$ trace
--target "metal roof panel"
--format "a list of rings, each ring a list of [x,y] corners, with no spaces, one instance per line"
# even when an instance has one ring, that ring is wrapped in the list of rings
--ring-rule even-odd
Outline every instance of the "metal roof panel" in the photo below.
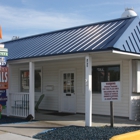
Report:
[[[8,48],[9,52],[8,60],[27,58],[56,55],[67,54],[84,52],[91,51],[91,52],[101,50],[106,50],[113,46],[122,34],[132,22],[135,18],[135,17],[131,18],[117,19],[109,21],[108,21],[92,24],[76,27],[62,30],[33,36],[23,38],[6,42],[4,42],[5,46],[5,48]],[[133,48],[132,50],[128,49],[128,44],[126,49],[126,45],[122,46],[123,51],[126,50],[135,52],[139,50],[137,45],[137,49],[134,49],[134,46],[133,46],[131,41],[130,41]],[[139,32],[138,28],[136,32]],[[133,43],[134,45],[134,41],[133,39]]]

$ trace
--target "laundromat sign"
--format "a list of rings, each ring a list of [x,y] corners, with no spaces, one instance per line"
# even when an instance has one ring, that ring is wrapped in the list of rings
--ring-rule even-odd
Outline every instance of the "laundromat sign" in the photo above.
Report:
[[[8,67],[0,67],[0,89],[8,89]]]
[[[0,111],[1,113],[2,109],[6,107],[7,96],[6,95],[6,89],[8,89],[8,67],[6,65],[7,61],[6,63],[6,58],[4,57],[0,57]],[[0,117],[1,119],[1,115]]]
[[[1,115],[2,109],[5,109],[6,107],[7,96],[6,95],[6,89],[8,89],[8,67],[6,65],[7,61],[6,58],[8,55],[8,49],[6,48],[4,48],[4,44],[0,44],[0,117],[1,119]],[[0,37],[2,40],[2,31],[0,26]]]
[[[0,105],[5,106],[6,106],[7,97],[6,94],[6,90],[2,89],[4,90],[0,90]]]

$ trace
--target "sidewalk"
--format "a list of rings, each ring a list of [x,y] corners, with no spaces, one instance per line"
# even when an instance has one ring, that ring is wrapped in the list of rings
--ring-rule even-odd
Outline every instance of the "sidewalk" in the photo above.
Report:
[[[9,140],[13,140],[18,139],[23,140],[21,139],[28,140],[33,139],[32,137],[37,134],[41,132],[45,131],[48,129],[50,129],[58,127],[68,126],[72,125],[85,126],[85,120],[84,122],[85,116],[81,114],[70,115],[66,116],[57,116],[42,114],[37,114],[40,115],[35,117],[39,120],[41,121],[35,121],[24,123],[6,124],[0,125],[0,139]],[[131,121],[127,119],[123,118],[114,118],[114,127],[132,126],[136,126],[140,127],[140,122],[138,121]],[[93,116],[93,121],[92,126],[103,126],[107,125],[110,126],[110,117],[97,116]]]
[[[2,135],[0,131],[0,139],[3,140],[1,139],[6,140],[36,140],[32,138],[19,135],[10,133],[3,133]]]

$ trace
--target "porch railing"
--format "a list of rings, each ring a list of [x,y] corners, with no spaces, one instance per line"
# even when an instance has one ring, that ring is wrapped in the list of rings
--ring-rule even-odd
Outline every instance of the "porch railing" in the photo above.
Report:
[[[10,115],[15,116],[23,117],[27,117],[29,114],[29,93],[11,93],[9,94],[10,98],[9,96],[10,102]]]

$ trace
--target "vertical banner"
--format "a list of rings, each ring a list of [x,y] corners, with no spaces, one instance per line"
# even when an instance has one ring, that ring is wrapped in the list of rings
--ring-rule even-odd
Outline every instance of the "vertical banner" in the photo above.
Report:
[[[6,65],[6,58],[4,57],[0,57],[0,89],[8,89],[8,67]]]
[[[4,57],[0,57],[0,117],[1,119],[1,114],[2,110],[6,108],[6,104],[7,98],[6,93],[6,89],[8,89],[8,67],[6,65],[6,58]]]
[[[5,90],[0,90],[0,103],[2,106],[6,106],[7,97],[6,94],[6,90],[4,89]]]
[[[0,89],[8,89],[8,67],[0,67]]]
[[[2,40],[2,29],[0,25],[0,37]]]
[[[6,89],[8,89],[8,67],[6,67],[6,58],[8,55],[8,49],[6,48],[4,48],[4,44],[0,44],[0,117],[1,119],[1,115],[2,109],[5,109],[6,107],[7,96],[6,95]],[[2,29],[0,25],[0,37],[2,40]]]

